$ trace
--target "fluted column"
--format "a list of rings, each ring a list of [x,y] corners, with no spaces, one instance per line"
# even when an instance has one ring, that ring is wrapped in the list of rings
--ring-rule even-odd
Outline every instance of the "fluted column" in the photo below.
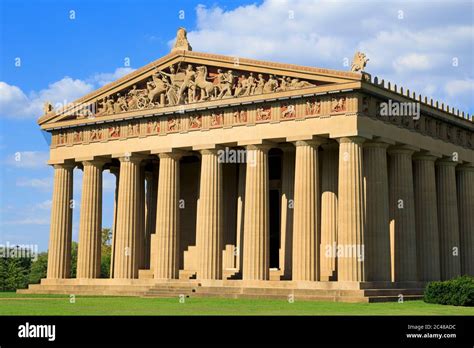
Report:
[[[291,279],[292,275],[292,260],[293,238],[293,226],[294,198],[295,176],[295,147],[291,144],[287,144],[281,148],[283,152],[282,165],[281,204],[281,238],[280,263],[280,268],[283,272],[284,279]]]
[[[99,278],[101,270],[101,241],[102,219],[102,173],[103,161],[83,161],[83,179],[80,218],[79,231],[79,237],[77,265],[77,278]]]
[[[120,174],[117,213],[117,226],[114,255],[114,278],[138,278],[139,261],[139,245],[140,239],[138,234],[139,228],[139,186],[140,166],[141,158],[133,155],[120,158]]]
[[[457,163],[449,159],[446,159],[437,161],[436,172],[436,177],[438,204],[438,218],[440,242],[441,280],[448,280],[461,275],[460,265],[461,266],[460,258],[459,227],[459,219],[457,203],[455,169]]]
[[[117,215],[118,199],[119,177],[120,168],[116,167],[110,167],[110,173],[114,175],[116,180],[115,179],[114,202],[113,211],[112,230],[111,247],[110,278],[114,278],[114,268],[115,256],[114,258],[115,250],[116,235],[117,223]]]
[[[155,234],[156,228],[157,197],[158,173],[159,166],[158,162],[152,162],[152,170],[145,173],[146,181],[146,196],[145,239],[145,260],[144,269],[150,269],[151,234]]]
[[[436,188],[435,169],[434,163],[437,157],[428,155],[415,155],[413,159],[415,209],[416,229],[416,234],[418,277],[419,281],[433,281],[440,280],[440,251],[438,225]]]
[[[412,166],[412,155],[414,151],[408,148],[400,147],[389,148],[390,159],[389,172],[389,197],[390,219],[391,254],[392,264],[392,281],[417,281],[417,276],[416,235],[415,230],[415,217],[414,196]]]
[[[156,239],[157,245],[157,253],[154,268],[154,279],[177,279],[179,275],[179,177],[179,160],[182,155],[175,153],[162,153],[159,155],[160,161],[157,202]]]
[[[236,249],[236,266],[239,270],[240,273],[242,273],[243,267],[243,247],[244,225],[245,194],[246,170],[246,163],[239,163],[238,182],[238,191],[237,206],[236,241],[237,246]]]
[[[310,141],[296,141],[295,183],[294,196],[293,252],[292,279],[304,281],[314,281],[318,280],[319,274],[318,268],[319,242],[317,233],[319,216],[318,197],[320,193],[319,186],[318,142]]]
[[[386,150],[389,145],[382,142],[371,141],[364,143],[363,163],[365,198],[366,236],[364,245],[365,253],[365,281],[391,281],[390,248],[389,209],[387,158]]]
[[[72,208],[71,204],[73,191],[73,171],[74,165],[70,164],[58,164],[54,166],[54,182],[51,215],[50,235],[48,255],[47,279],[70,278],[71,256],[72,224]]]
[[[146,238],[145,233],[145,199],[146,201],[145,192],[145,166],[146,162],[142,161],[139,169],[137,198],[138,202],[138,228],[137,232],[138,236],[138,245],[139,269],[145,269],[145,259],[146,255],[145,248]]]
[[[247,150],[246,183],[245,199],[244,232],[243,280],[269,280],[269,188],[268,165],[268,153],[269,147],[265,145],[248,145]]]
[[[339,148],[338,143],[322,145],[322,159],[321,164],[322,168],[321,173],[321,232],[320,255],[320,280],[323,281],[335,280],[336,274],[336,264],[337,256],[332,252],[337,243],[337,233],[338,179],[338,156]]]
[[[222,279],[222,253],[223,231],[223,208],[222,185],[222,165],[218,159],[218,154],[216,149],[207,149],[201,151],[201,169],[200,182],[199,203],[197,215],[197,226],[196,243],[198,251],[198,264],[197,279]]]
[[[364,199],[362,171],[362,144],[365,139],[357,137],[339,138],[339,159],[338,210],[338,246],[342,251],[340,256],[338,253],[338,281],[364,281],[364,239],[365,229],[364,208]]]
[[[467,164],[457,166],[457,192],[458,200],[459,222],[460,238],[461,272],[464,275],[474,276],[474,195],[474,164]]]

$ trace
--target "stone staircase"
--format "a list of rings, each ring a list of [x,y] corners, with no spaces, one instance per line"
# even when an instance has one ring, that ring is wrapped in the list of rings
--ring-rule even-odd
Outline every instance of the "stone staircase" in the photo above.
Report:
[[[420,300],[423,296],[423,288],[395,289],[362,289],[354,290],[348,289],[344,290],[326,289],[297,289],[273,287],[254,287],[232,286],[206,286],[199,283],[194,284],[174,284],[165,285],[161,284],[150,287],[143,296],[146,297],[157,297],[168,298],[184,296],[187,298],[202,298],[207,297],[224,298],[269,299],[300,300],[319,301],[368,303],[379,302],[397,302],[402,295],[403,301],[412,300]]]
[[[171,298],[183,296],[189,298],[203,298],[208,297],[225,298],[269,299],[322,301],[339,302],[359,302],[363,303],[382,302],[395,302],[401,299],[405,301],[422,299],[423,295],[423,284],[419,283],[406,284],[402,283],[350,283],[324,282],[260,281],[226,280],[203,281],[189,278],[191,273],[183,274],[183,279],[157,281],[150,277],[150,272],[142,272],[140,279],[125,280],[113,279],[78,280],[74,279],[58,280],[51,280],[43,279],[41,284],[30,285],[28,289],[18,290],[18,293],[29,294],[55,294],[101,296],[135,296],[165,298]],[[230,271],[226,276],[239,276],[236,272]],[[275,278],[279,273],[274,271]]]

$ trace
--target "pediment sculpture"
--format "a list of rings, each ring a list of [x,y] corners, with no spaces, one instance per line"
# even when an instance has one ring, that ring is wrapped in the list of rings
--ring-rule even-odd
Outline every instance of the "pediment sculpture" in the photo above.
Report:
[[[101,116],[136,110],[147,109],[229,98],[233,98],[314,87],[315,83],[293,77],[233,70],[203,65],[187,64],[183,66],[179,63],[163,69],[156,69],[150,77],[141,81],[114,94],[105,96],[97,101],[97,105],[91,104],[74,113],[79,118]]]

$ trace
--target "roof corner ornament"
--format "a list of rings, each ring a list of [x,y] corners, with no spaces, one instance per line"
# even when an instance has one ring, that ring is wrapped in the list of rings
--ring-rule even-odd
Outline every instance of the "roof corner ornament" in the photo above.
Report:
[[[358,72],[363,73],[367,63],[369,60],[363,52],[357,51],[354,56],[351,67],[351,71],[354,72]]]
[[[48,101],[45,101],[43,105],[43,109],[44,115],[48,115],[49,114],[54,113],[54,109],[52,103]]]
[[[181,27],[177,30],[176,41],[172,49],[172,52],[175,51],[179,50],[192,51],[192,48],[188,41],[186,29],[182,27]]]

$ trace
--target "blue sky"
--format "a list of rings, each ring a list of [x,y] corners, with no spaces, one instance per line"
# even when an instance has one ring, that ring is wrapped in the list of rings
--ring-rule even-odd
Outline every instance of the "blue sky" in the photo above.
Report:
[[[52,187],[52,169],[45,165],[48,155],[48,144],[36,123],[44,100],[56,102],[71,101],[107,83],[168,53],[177,28],[183,26],[187,28],[193,50],[344,70],[348,69],[344,63],[351,58],[356,50],[363,50],[370,59],[366,71],[429,97],[433,97],[472,114],[474,110],[474,56],[473,1],[313,1],[309,0],[275,1],[103,1],[43,1],[1,0],[0,12],[0,244],[38,244],[41,251],[47,248]],[[111,226],[113,191],[113,176],[104,173],[104,227]],[[80,202],[81,171],[75,170],[75,198],[77,202],[74,217],[73,239],[77,239],[78,217]]]

